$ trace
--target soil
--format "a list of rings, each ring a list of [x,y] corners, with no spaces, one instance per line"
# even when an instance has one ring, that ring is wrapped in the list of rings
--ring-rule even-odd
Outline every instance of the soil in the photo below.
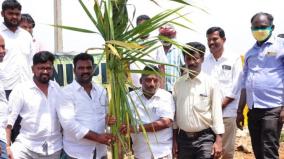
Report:
[[[235,159],[255,159],[254,154],[253,156],[253,152],[249,153],[245,153],[241,151],[236,150],[235,153]],[[280,155],[279,159],[284,159],[284,142],[281,142],[280,144],[279,155]]]
[[[237,146],[236,144],[235,154],[234,158],[237,159],[255,159],[254,155],[251,149],[251,147],[249,144],[248,146],[251,152],[245,152],[242,150],[238,150]],[[279,153],[280,157],[279,155],[279,159],[284,159],[284,142],[282,142],[280,144]],[[248,136],[247,138],[249,138]],[[238,141],[238,138],[237,139]]]

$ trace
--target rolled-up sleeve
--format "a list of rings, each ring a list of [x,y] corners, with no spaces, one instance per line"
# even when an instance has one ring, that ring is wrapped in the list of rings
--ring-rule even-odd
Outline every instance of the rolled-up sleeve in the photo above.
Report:
[[[162,105],[158,106],[157,110],[157,114],[162,118],[168,118],[172,120],[172,121],[174,120],[174,116],[175,108],[173,98],[171,94],[167,95],[169,96],[165,96],[165,97],[162,101],[161,99],[161,104]]]
[[[240,94],[240,89],[241,91],[240,84],[239,85],[240,81],[243,78],[239,78],[242,76],[242,62],[240,57],[238,57],[235,62],[233,66],[234,70],[233,68],[232,77],[233,81],[232,82],[232,86],[230,90],[226,95],[227,97],[234,98],[238,98],[238,97]]]
[[[8,111],[9,113],[8,118],[7,125],[11,125],[13,127],[16,120],[19,115],[24,103],[23,102],[23,95],[21,89],[21,87],[18,87],[16,86],[11,93],[9,97],[8,106]]]
[[[72,96],[68,95],[67,93],[63,93],[63,98],[61,102],[57,108],[57,114],[64,131],[69,131],[67,132],[73,133],[77,140],[82,139],[90,130],[87,128],[81,125],[75,118],[75,107],[72,101]]]
[[[8,114],[8,110],[7,103],[2,101],[0,101],[0,127],[2,128],[6,128]]]
[[[244,65],[241,78],[241,89],[244,89],[246,86],[245,87],[247,76],[248,71],[247,58],[245,58],[244,63]]]
[[[172,96],[173,96],[174,104],[175,108],[174,106],[175,110],[174,117],[173,128],[174,129],[178,129],[178,126],[176,120],[176,113],[177,107],[177,103],[176,99],[177,101],[176,94],[176,85],[174,85]]]
[[[223,119],[222,114],[222,110],[221,106],[222,102],[222,97],[219,89],[217,84],[213,87],[212,92],[213,90],[212,99],[212,119],[213,123],[212,130],[213,130],[215,134],[223,134],[225,130],[224,129]]]

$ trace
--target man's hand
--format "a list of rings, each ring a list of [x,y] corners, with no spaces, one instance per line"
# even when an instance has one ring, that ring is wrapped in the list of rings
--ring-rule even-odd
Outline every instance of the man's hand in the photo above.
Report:
[[[284,109],[283,107],[280,113],[280,119],[283,124],[284,122]]]
[[[102,143],[100,144],[104,144],[110,146],[115,140],[116,142],[116,138],[111,134],[105,133],[103,134],[98,134],[97,142]]]
[[[120,130],[120,133],[122,133],[122,134],[126,135],[128,131],[131,133],[133,133],[134,132],[134,128],[130,124],[129,127],[126,124],[123,124],[121,125],[119,130]],[[128,130],[129,129],[129,130]],[[139,131],[139,130],[138,131]]]
[[[178,143],[177,145],[176,137],[174,137],[173,140],[173,149],[172,147],[173,158],[178,158]]]
[[[211,155],[214,155],[214,159],[219,159],[217,158],[221,157],[222,153],[222,139],[221,135],[216,135],[216,140],[214,144],[213,143],[212,151]]]
[[[8,159],[14,159],[12,152],[10,148],[11,147],[7,145],[6,147],[7,155]]]
[[[236,120],[236,124],[239,129],[243,130],[244,122],[244,116],[242,112],[238,112],[237,115]]]
[[[225,97],[222,102],[222,110],[226,108],[234,99],[234,98],[229,97]]]
[[[106,118],[106,122],[108,126],[113,126],[117,121],[116,117],[114,116],[110,116],[112,115],[107,114]]]

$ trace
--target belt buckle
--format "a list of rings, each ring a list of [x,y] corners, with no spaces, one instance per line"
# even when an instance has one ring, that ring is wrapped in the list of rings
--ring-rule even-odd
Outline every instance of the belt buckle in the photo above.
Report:
[[[187,137],[190,138],[194,138],[198,135],[196,133],[192,132],[186,132]]]

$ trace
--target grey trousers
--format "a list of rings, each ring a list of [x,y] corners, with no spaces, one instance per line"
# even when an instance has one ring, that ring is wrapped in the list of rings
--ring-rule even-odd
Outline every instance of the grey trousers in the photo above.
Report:
[[[21,143],[16,141],[12,144],[11,148],[13,155],[14,159],[60,159],[61,151],[61,150],[49,155],[43,155],[32,151],[28,149]]]

